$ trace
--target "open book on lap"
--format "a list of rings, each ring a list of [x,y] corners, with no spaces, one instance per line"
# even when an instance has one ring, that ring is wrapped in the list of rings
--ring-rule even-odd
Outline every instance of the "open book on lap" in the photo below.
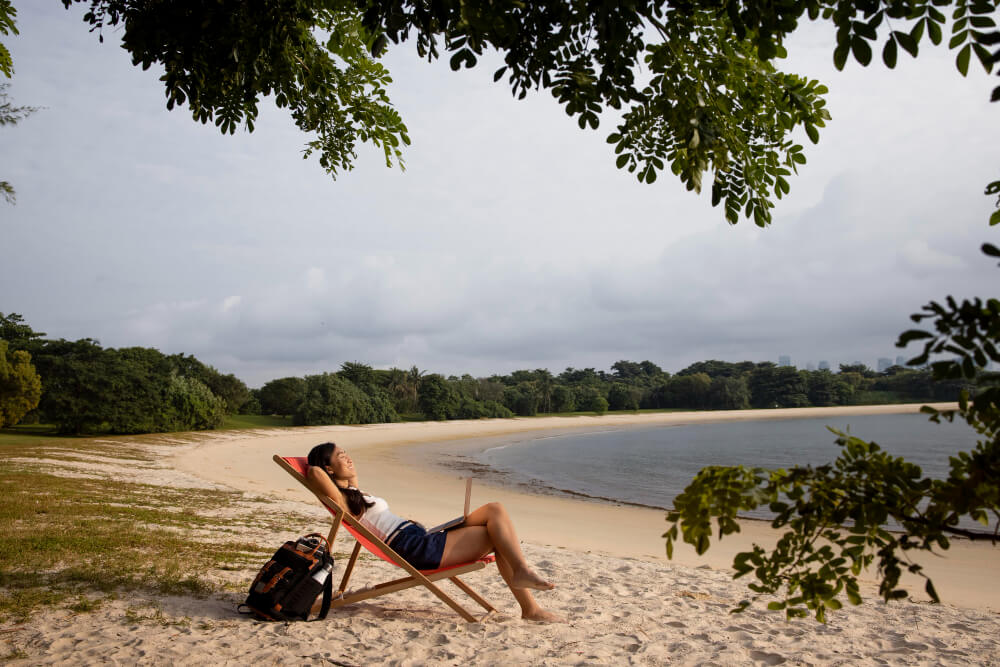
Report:
[[[428,529],[427,532],[429,534],[446,531],[464,525],[466,518],[469,514],[471,495],[472,477],[466,479],[466,488],[464,510],[463,515],[450,520]]]

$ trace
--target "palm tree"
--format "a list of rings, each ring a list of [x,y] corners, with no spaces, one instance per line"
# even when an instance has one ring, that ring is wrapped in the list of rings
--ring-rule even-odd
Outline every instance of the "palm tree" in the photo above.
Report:
[[[419,391],[422,379],[426,372],[420,370],[414,364],[407,374],[407,396],[410,406],[409,412],[415,412],[418,408]]]
[[[387,387],[397,404],[397,412],[408,412],[403,408],[407,407],[409,394],[408,385],[408,376],[406,371],[396,367],[392,367],[388,372]]]
[[[536,369],[535,373],[536,377],[536,385],[538,390],[540,406],[540,412],[548,413],[552,411],[551,408],[552,395],[554,388],[554,378],[550,371],[546,369]]]

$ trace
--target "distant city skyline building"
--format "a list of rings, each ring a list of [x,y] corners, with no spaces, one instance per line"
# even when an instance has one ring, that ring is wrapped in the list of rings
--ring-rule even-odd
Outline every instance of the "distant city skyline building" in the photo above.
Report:
[[[894,357],[878,357],[874,365],[858,360],[851,362],[850,365],[861,366],[883,373],[889,368],[893,366],[897,366],[906,367],[907,361],[907,357],[903,355],[898,355]],[[833,370],[830,360],[822,359],[817,362],[810,361],[799,367],[809,371],[824,370],[830,371]],[[778,360],[778,366],[793,366],[790,355],[779,355]],[[847,361],[840,361],[839,365],[848,365]]]
[[[791,359],[789,355],[780,355],[778,358],[778,366],[791,366]]]

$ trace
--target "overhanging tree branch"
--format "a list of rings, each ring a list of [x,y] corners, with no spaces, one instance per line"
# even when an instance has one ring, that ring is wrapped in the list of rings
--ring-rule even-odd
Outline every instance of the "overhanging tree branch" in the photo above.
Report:
[[[933,319],[933,331],[917,329],[901,333],[897,346],[923,340],[925,349],[910,364],[931,363],[935,379],[943,381],[958,378],[977,382],[977,391],[961,390],[958,410],[940,411],[924,406],[933,421],[963,419],[980,435],[973,451],[951,456],[947,479],[926,478],[918,466],[882,451],[876,444],[835,430],[841,454],[832,464],[773,471],[719,466],[703,469],[676,499],[667,519],[672,525],[664,535],[668,558],[678,538],[693,545],[699,554],[709,550],[713,518],[717,521],[719,539],[738,531],[737,512],[766,506],[776,515],[771,526],[785,531],[772,552],[754,544],[752,551],[737,554],[733,566],[738,577],[753,573],[757,580],[748,587],[759,595],[783,592],[783,599],[767,605],[792,617],[812,612],[822,622],[828,610],[839,609],[841,593],[854,605],[861,601],[856,577],[877,559],[880,595],[887,601],[909,595],[899,584],[904,569],[925,579],[925,591],[936,602],[938,598],[932,582],[908,554],[913,551],[937,552],[948,549],[950,536],[996,542],[1000,533],[1000,385],[997,374],[984,372],[986,364],[1000,362],[1000,300],[978,298],[959,302],[949,296],[944,305],[933,301],[912,317],[915,322]],[[995,523],[991,532],[978,532],[957,525],[966,515],[989,527],[991,514]],[[999,248],[985,243],[983,253],[1000,258]],[[898,537],[885,528],[891,519],[901,525]],[[753,600],[744,600],[735,611],[746,609]],[[815,548],[820,537],[829,544]]]

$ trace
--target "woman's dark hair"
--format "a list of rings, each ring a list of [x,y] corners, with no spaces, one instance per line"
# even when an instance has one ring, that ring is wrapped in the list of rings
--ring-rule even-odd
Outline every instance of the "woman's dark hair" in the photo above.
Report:
[[[307,461],[310,466],[321,468],[329,474],[330,463],[336,449],[336,445],[330,441],[316,446],[309,452]],[[342,487],[337,485],[347,502],[349,511],[352,515],[360,517],[369,508],[374,506],[374,502],[366,501],[361,491],[355,488]],[[336,482],[331,474],[331,480],[336,486]]]

